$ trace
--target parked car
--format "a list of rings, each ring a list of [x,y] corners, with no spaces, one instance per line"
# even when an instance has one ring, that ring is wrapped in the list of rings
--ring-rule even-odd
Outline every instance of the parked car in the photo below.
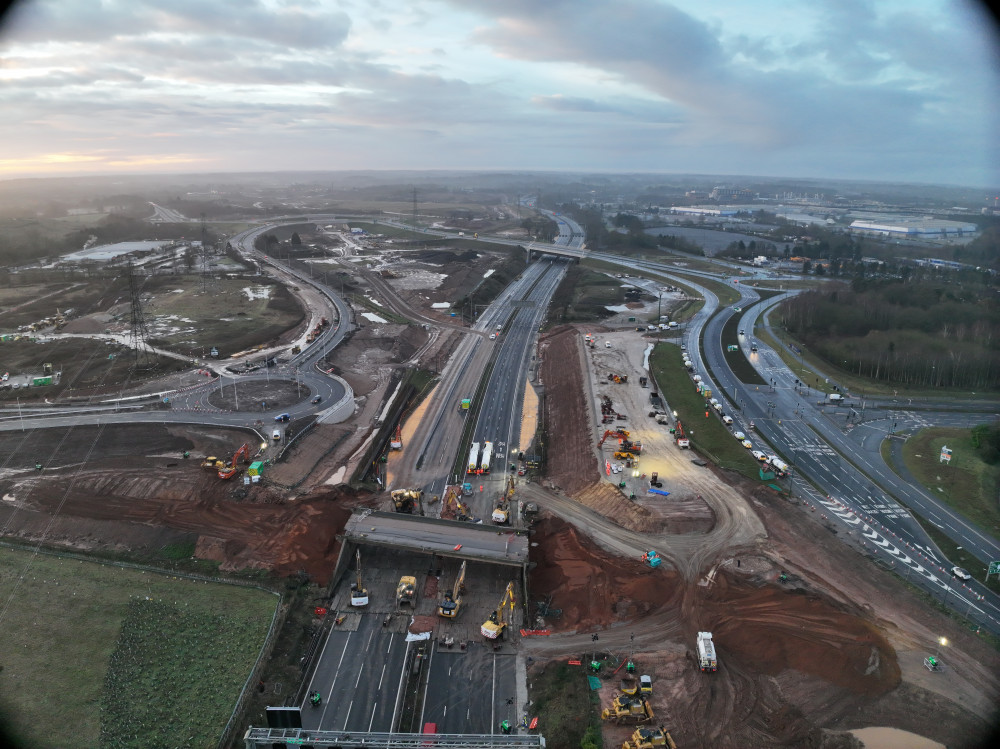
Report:
[[[751,454],[760,462],[766,462],[768,458],[766,454],[761,451],[757,450],[753,450]]]
[[[751,449],[752,447],[752,443],[749,439],[745,439],[741,441],[742,446],[746,448],[747,449]]]
[[[741,441],[745,439],[746,439],[746,435],[742,432],[738,431],[733,433],[733,435],[737,440]]]
[[[734,422],[732,418],[731,417],[727,415],[723,415],[722,418],[723,423],[728,426],[732,426]]]

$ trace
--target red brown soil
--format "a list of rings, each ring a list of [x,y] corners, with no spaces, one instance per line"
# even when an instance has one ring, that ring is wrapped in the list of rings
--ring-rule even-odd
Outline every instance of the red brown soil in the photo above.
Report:
[[[554,631],[593,630],[645,615],[662,605],[675,594],[677,575],[665,570],[654,570],[639,561],[611,557],[603,553],[573,526],[559,518],[547,514],[535,525],[536,533],[532,536],[531,561],[537,565],[530,575],[531,596],[533,601],[552,595],[551,606],[563,610],[560,618],[545,621],[545,626]]]

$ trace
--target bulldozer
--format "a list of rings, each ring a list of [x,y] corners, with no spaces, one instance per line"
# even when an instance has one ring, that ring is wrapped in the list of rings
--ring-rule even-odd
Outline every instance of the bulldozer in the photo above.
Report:
[[[400,608],[404,603],[413,607],[415,604],[416,578],[413,576],[404,576],[401,577],[396,589],[396,607]]]
[[[507,587],[503,596],[496,609],[481,627],[481,634],[488,639],[495,640],[501,636],[508,625],[512,622],[515,605],[514,590],[514,582],[510,582]]]
[[[210,470],[217,470],[222,469],[225,465],[224,461],[220,460],[217,456],[207,456],[201,464],[201,467]]]
[[[443,599],[438,607],[438,614],[443,617],[448,618],[455,618],[460,610],[465,589],[464,583],[466,570],[466,561],[462,561],[454,586],[449,590],[445,591]]]
[[[677,745],[672,738],[669,733],[665,731],[662,725],[658,729],[648,728],[638,728],[633,732],[632,736],[623,743],[622,749],[654,749],[654,747],[665,747],[668,749],[677,749]]]
[[[602,712],[602,719],[612,721],[620,725],[627,724],[639,724],[651,722],[655,716],[651,706],[645,698],[637,697],[619,693],[612,701],[610,706]]]
[[[395,512],[411,514],[415,512],[422,497],[422,491],[418,489],[398,489],[390,492]]]
[[[632,453],[625,451],[615,451],[614,454],[614,458],[618,460],[634,461],[635,457]]]
[[[351,584],[350,606],[359,607],[367,606],[369,602],[369,595],[367,589],[364,588],[362,581],[361,569],[360,548],[356,552],[356,582]]]

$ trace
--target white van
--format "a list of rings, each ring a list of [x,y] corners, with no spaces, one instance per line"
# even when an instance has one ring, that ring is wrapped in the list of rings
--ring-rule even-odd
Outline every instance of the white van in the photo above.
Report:
[[[721,414],[721,413],[723,409],[722,405],[720,403],[716,402],[716,403],[712,404],[713,409],[717,412]]]
[[[731,417],[727,415],[723,415],[722,420],[725,425],[730,426],[734,423],[732,418]]]
[[[719,403],[718,399],[716,398],[711,398],[709,402],[712,406],[718,405]]]
[[[733,435],[737,440],[742,441],[746,439],[746,435],[742,432],[741,431],[737,431],[733,433]]]

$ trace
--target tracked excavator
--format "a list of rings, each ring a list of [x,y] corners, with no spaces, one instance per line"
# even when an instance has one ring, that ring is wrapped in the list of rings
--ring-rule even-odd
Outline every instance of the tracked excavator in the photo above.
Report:
[[[237,472],[240,459],[245,463],[249,461],[250,455],[250,449],[248,444],[244,443],[234,454],[230,464],[219,469],[218,474],[219,478],[224,479],[231,479]]]
[[[512,622],[515,605],[514,590],[514,582],[510,582],[505,591],[504,595],[496,609],[481,627],[481,634],[488,639],[495,640],[501,636],[508,625]]]
[[[367,589],[365,589],[362,582],[360,548],[356,552],[356,582],[351,584],[350,606],[359,607],[367,606],[369,602],[369,595]]]
[[[438,607],[438,614],[443,617],[448,618],[455,618],[458,614],[460,610],[465,587],[464,583],[466,571],[466,561],[462,561],[454,586],[449,590],[445,591],[443,599]]]
[[[512,474],[507,476],[507,485],[491,516],[492,522],[497,525],[508,525],[510,521],[510,502],[515,492],[515,484],[514,477]]]
[[[606,430],[598,443],[598,448],[601,447],[608,437],[614,437],[620,439],[628,439],[630,432],[622,429],[618,429],[616,430]]]
[[[396,605],[398,609],[404,603],[412,607],[416,605],[414,602],[416,587],[416,578],[413,576],[402,576],[397,586],[396,597]]]

